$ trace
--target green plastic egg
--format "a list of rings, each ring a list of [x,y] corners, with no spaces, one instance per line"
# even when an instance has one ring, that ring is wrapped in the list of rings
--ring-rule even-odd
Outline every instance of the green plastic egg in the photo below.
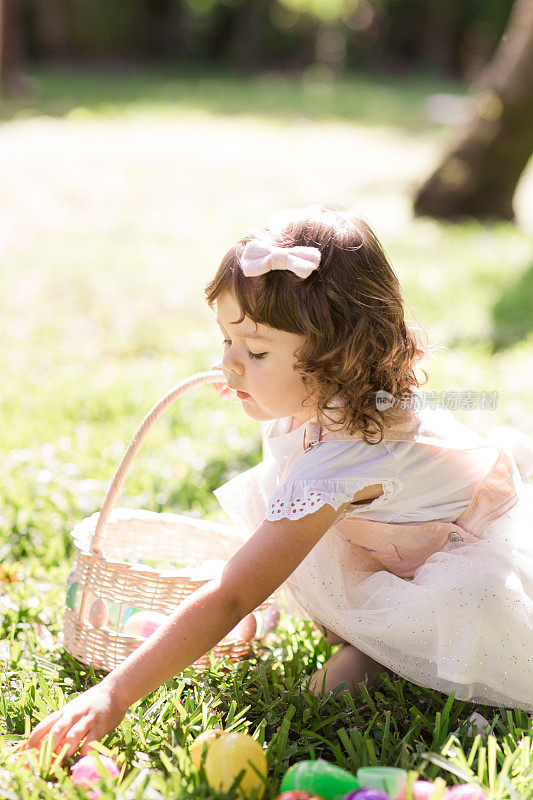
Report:
[[[120,613],[121,605],[120,603],[109,603],[109,622],[112,627],[116,628],[117,626]]]
[[[378,789],[384,791],[391,798],[396,798],[402,795],[405,791],[407,784],[408,774],[405,770],[393,767],[377,766],[371,767],[363,767],[358,769],[357,776],[361,787]]]
[[[318,796],[326,800],[338,800],[348,793],[361,788],[357,778],[345,770],[322,759],[302,761],[290,767],[281,781],[280,792],[295,790],[305,791]]]
[[[68,586],[66,597],[66,604],[69,609],[74,610],[77,596],[79,588],[79,584],[75,581]]]
[[[401,796],[405,791],[407,784],[407,771],[398,767],[360,767],[357,771],[357,779],[363,788],[380,789],[391,797],[394,798]]]
[[[121,620],[120,627],[123,629],[127,621],[134,615],[144,610],[139,608],[133,607],[128,605],[124,605]]]

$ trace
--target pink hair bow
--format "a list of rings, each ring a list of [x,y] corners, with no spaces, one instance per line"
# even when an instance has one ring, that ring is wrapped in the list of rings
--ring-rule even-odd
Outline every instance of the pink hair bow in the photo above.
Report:
[[[313,247],[297,246],[289,248],[278,247],[258,239],[252,239],[245,246],[240,262],[243,273],[249,277],[254,277],[275,269],[288,269],[301,278],[307,278],[319,265],[321,258],[321,251],[317,248]]]

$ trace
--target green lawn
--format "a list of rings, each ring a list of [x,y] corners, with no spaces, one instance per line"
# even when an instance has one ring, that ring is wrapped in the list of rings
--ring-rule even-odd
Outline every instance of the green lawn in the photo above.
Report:
[[[208,369],[220,353],[219,335],[203,300],[203,288],[234,239],[278,208],[334,199],[356,208],[375,228],[398,272],[414,316],[443,350],[424,364],[431,376],[425,391],[498,391],[495,410],[460,410],[456,416],[482,433],[497,424],[512,424],[533,435],[533,346],[531,296],[533,178],[530,170],[521,184],[516,207],[521,227],[470,222],[454,226],[412,217],[410,196],[437,159],[448,131],[425,120],[421,104],[429,94],[465,90],[425,76],[393,82],[360,76],[334,83],[311,71],[302,80],[269,75],[253,79],[181,69],[119,74],[37,71],[32,75],[33,95],[26,104],[5,103],[0,111],[0,337],[2,344],[0,399],[0,559],[23,567],[24,581],[0,587],[2,678],[0,716],[0,797],[29,799],[78,797],[63,771],[28,775],[12,751],[27,731],[71,695],[98,680],[99,674],[75,664],[59,645],[65,582],[74,558],[69,532],[75,523],[98,509],[127,443],[150,406],[175,383],[195,371]],[[349,769],[380,763],[419,771],[421,777],[459,782],[458,767],[479,778],[492,800],[533,796],[532,719],[522,711],[477,707],[493,724],[488,741],[467,735],[465,722],[476,706],[385,676],[359,700],[300,698],[296,688],[332,651],[309,625],[287,617],[256,658],[235,668],[219,663],[199,676],[189,669],[133,707],[105,745],[127,765],[122,797],[212,796],[189,762],[186,748],[203,728],[215,725],[250,732],[268,747],[270,798],[277,794],[280,778],[290,763],[311,756],[327,758]],[[211,387],[201,387],[179,400],[152,431],[128,479],[119,505],[182,513],[227,522],[212,493],[215,487],[260,460],[259,429],[234,403],[221,403]]]

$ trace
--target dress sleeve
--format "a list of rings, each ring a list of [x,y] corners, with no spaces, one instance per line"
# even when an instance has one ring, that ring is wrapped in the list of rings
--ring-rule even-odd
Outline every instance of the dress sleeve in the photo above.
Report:
[[[357,503],[352,507],[348,506],[342,513],[341,519],[355,509],[362,511],[370,508],[374,509],[388,502],[402,488],[393,457],[385,446],[371,445],[358,441],[356,442],[324,442],[320,446],[304,454],[297,460],[281,486],[273,493],[268,504],[265,519],[271,521],[287,518],[296,520],[314,512],[324,505],[329,504],[336,510],[353,500],[354,494],[368,486],[382,484],[383,494],[368,503]]]

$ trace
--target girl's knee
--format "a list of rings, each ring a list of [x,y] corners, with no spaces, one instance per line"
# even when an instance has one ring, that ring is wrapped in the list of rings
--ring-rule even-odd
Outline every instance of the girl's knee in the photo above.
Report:
[[[320,623],[316,622],[315,621],[315,625],[318,629],[327,643],[329,645],[334,646],[332,645],[342,644],[346,643],[346,640]]]
[[[394,673],[386,667],[351,645],[347,644],[340,647],[336,652],[323,666],[311,676],[307,690],[316,695],[331,691],[337,687],[343,686],[342,692],[346,690],[354,694],[359,693],[358,683],[365,682],[369,686],[373,685],[379,673],[386,672],[391,678]]]

